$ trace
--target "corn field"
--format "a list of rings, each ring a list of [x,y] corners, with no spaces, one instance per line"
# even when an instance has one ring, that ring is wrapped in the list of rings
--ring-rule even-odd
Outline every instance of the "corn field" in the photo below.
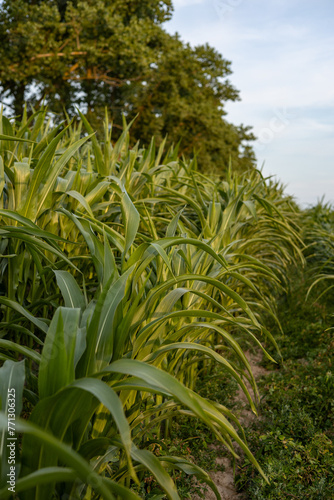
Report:
[[[16,396],[16,460],[19,465],[16,492],[22,500],[69,499],[139,499],[136,488],[144,474],[152,474],[167,499],[180,499],[173,477],[179,469],[210,485],[219,500],[219,493],[207,472],[178,456],[157,456],[149,450],[152,439],[158,441],[169,434],[173,420],[184,414],[201,420],[236,458],[235,443],[262,474],[246,442],[243,428],[229,408],[196,394],[195,385],[199,370],[217,362],[239,384],[255,414],[259,397],[254,377],[244,352],[247,345],[258,346],[269,359],[263,341],[276,343],[266,325],[266,317],[276,318],[276,296],[287,287],[287,270],[291,264],[304,265],[303,245],[298,224],[298,210],[280,186],[255,169],[240,176],[229,171],[223,179],[203,175],[198,171],[195,158],[190,163],[178,158],[177,148],[166,151],[163,144],[157,149],[153,140],[147,149],[129,146],[130,125],[124,123],[124,130],[115,145],[111,141],[111,125],[105,117],[105,138],[99,142],[84,115],[76,122],[54,126],[43,109],[15,125],[2,115],[0,134],[0,305],[1,324],[0,341],[0,430],[1,436],[0,499],[12,498],[8,486],[8,459],[7,393],[14,388]],[[248,391],[244,381],[249,381],[255,396]]]

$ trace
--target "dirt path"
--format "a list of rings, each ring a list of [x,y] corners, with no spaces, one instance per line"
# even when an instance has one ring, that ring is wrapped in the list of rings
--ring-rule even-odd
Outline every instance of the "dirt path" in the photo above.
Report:
[[[216,485],[219,492],[221,494],[222,500],[245,500],[245,496],[237,492],[234,482],[233,466],[229,457],[221,457],[216,460],[217,465],[223,465],[225,468],[224,472],[219,471],[210,473],[210,475]],[[241,403],[241,408],[234,412],[238,418],[243,427],[247,427],[258,417],[251,411],[246,397],[242,390],[239,388],[235,398],[235,400]],[[262,359],[262,353],[260,352],[254,354],[247,350],[245,354],[250,364],[256,381],[257,381],[261,376],[270,373],[264,368],[258,365]],[[212,490],[209,488],[205,496],[205,500],[216,500],[216,497]],[[244,382],[253,398],[254,395],[248,380]],[[199,496],[195,495],[192,500],[200,500]]]

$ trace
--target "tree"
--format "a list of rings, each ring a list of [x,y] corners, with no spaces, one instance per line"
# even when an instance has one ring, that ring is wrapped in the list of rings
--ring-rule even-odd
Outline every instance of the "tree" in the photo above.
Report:
[[[181,138],[181,151],[186,154],[196,151],[201,169],[219,172],[226,169],[231,159],[235,168],[242,170],[248,168],[254,161],[253,153],[247,142],[254,138],[247,127],[236,127],[225,120],[226,113],[222,104],[229,100],[234,101],[239,99],[239,93],[228,80],[221,80],[231,74],[230,65],[217,51],[207,45],[192,48],[183,44],[177,36],[168,39],[168,50],[163,50],[157,57],[156,67],[144,82],[136,82],[127,100],[131,105],[132,114],[139,111],[139,119],[133,124],[132,133],[147,143],[152,133],[161,140],[167,135],[170,143],[175,143]]]
[[[193,48],[181,42],[177,35],[170,36],[161,25],[172,16],[171,0],[15,0],[4,0],[0,7],[0,63],[1,100],[12,99],[13,114],[20,116],[25,99],[36,107],[43,101],[55,112],[61,114],[64,109],[73,116],[76,105],[83,110],[98,129],[106,105],[117,130],[122,124],[122,112],[129,120],[139,114],[132,129],[132,138],[147,143],[154,134],[159,142],[167,134],[169,143],[181,140],[181,153],[190,154],[196,149],[201,168],[219,170],[226,167],[231,157],[234,167],[243,169],[250,166],[254,159],[249,143],[253,137],[246,126],[236,127],[225,120],[224,102],[239,99],[238,92],[226,78],[231,72],[229,62],[208,45]]]

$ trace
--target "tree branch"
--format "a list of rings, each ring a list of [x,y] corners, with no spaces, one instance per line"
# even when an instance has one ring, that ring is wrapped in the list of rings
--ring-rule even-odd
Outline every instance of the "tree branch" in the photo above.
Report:
[[[39,58],[57,57],[61,57],[71,55],[87,55],[87,51],[72,51],[74,52],[66,53],[63,52],[53,53],[39,54],[30,58],[31,62],[32,61]]]

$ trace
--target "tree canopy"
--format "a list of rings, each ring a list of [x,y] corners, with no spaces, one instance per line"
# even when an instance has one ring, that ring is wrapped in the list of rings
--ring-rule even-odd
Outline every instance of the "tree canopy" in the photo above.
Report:
[[[235,168],[244,170],[253,164],[254,158],[249,142],[253,137],[248,127],[231,125],[225,118],[224,102],[239,100],[239,93],[227,78],[231,74],[230,63],[208,45],[193,47],[182,42],[177,34],[173,36],[166,32],[162,24],[172,16],[172,0],[15,0],[4,0],[0,7],[0,63],[1,101],[12,100],[13,113],[20,116],[25,100],[38,107],[44,101],[53,112],[62,114],[64,109],[72,116],[78,106],[98,129],[106,106],[117,129],[122,123],[122,113],[129,119],[138,116],[132,128],[132,138],[147,144],[153,134],[160,141],[167,135],[169,144],[181,140],[180,151],[187,155],[197,151],[199,164],[202,169],[220,171],[226,168],[230,160]]]

